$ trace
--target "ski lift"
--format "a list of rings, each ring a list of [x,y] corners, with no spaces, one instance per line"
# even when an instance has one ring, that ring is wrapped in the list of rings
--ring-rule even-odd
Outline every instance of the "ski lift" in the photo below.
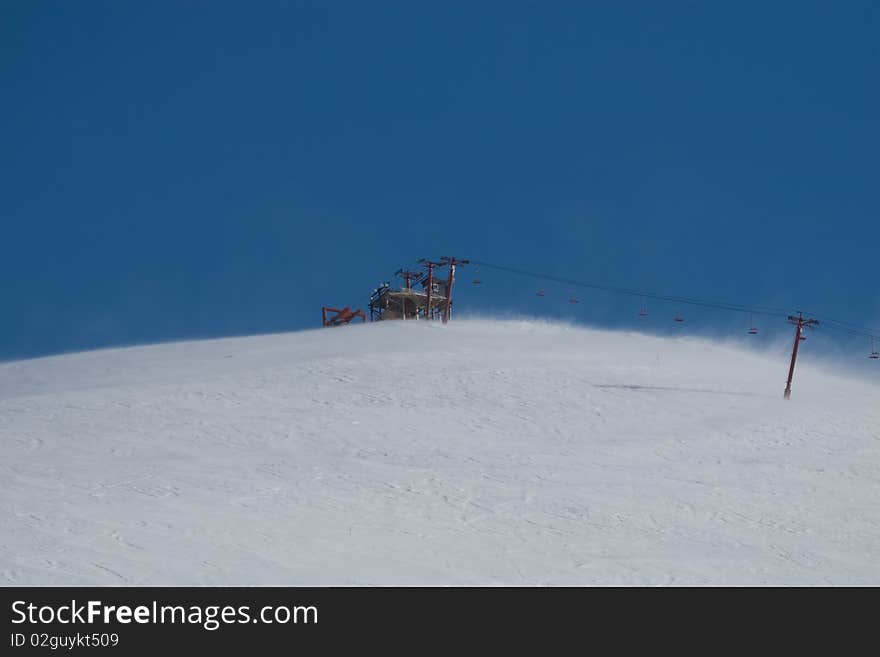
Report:
[[[647,305],[642,305],[644,306],[641,306],[638,313],[640,317],[647,317],[648,315],[648,310]]]
[[[571,304],[578,304],[579,302],[580,301],[576,298],[572,297],[567,301]]]
[[[877,351],[874,344],[874,339],[875,338],[871,337],[871,350],[869,354],[869,359],[875,360],[880,359],[880,352]]]
[[[482,284],[482,282],[478,275],[480,270],[480,268],[478,265],[475,269],[474,273],[475,277],[472,282],[473,285],[478,286]]]
[[[544,297],[545,295],[545,291],[542,289],[541,289],[536,292],[536,296],[540,297]]]
[[[677,312],[673,319],[674,322],[679,323],[684,323],[684,319],[679,312]]]
[[[749,327],[747,333],[750,335],[757,335],[758,331],[757,327],[755,327],[753,320],[753,316],[750,312],[750,316]]]
[[[482,284],[482,282],[480,279],[476,278],[472,280],[473,285],[474,285],[478,286]]]

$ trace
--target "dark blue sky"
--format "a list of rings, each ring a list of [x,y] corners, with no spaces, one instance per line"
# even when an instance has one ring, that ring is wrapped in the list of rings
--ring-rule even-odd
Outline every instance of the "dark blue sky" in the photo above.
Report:
[[[877,266],[880,206],[880,4],[811,2],[382,2],[243,3],[6,1],[0,8],[0,220],[2,224],[0,359],[111,345],[315,327],[323,305],[364,304],[372,287],[415,258],[447,253],[615,285],[752,304],[807,308],[862,325],[880,324]],[[541,308],[532,283],[480,271],[484,289],[463,285],[459,306],[566,316],[601,325],[634,325],[637,300],[582,293],[578,307],[565,305],[565,288]],[[740,332],[748,319],[693,309],[690,324]],[[675,309],[660,306],[652,316],[667,321]]]

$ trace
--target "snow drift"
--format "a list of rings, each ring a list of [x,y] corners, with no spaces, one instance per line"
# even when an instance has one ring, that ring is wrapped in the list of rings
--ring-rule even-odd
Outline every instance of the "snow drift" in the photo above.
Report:
[[[666,584],[880,584],[880,387],[811,367],[805,353],[790,402],[781,400],[787,365],[785,353],[762,354],[692,338],[664,338],[529,322],[457,321],[449,325],[395,322],[286,334],[107,350],[0,364],[0,584],[54,585]]]

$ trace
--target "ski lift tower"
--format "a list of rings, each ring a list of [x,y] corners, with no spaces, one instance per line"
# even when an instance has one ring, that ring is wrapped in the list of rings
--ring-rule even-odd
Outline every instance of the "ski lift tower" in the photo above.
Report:
[[[441,264],[448,265],[448,270],[449,274],[446,283],[446,297],[443,311],[442,320],[444,324],[448,322],[451,317],[452,311],[452,292],[454,281],[456,266],[469,264],[469,260],[446,256],[441,258]]]

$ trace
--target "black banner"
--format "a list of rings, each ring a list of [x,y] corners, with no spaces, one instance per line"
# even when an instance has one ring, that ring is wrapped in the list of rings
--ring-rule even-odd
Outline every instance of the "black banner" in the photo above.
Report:
[[[860,628],[869,628],[870,607],[862,606],[851,591],[827,591],[796,589],[435,588],[106,588],[3,588],[6,655],[38,651],[119,654],[156,654],[162,651],[199,650],[199,654],[274,648],[286,650],[311,649],[405,650],[418,653],[439,648],[463,651],[477,639],[485,645],[569,652],[565,646],[579,646],[588,652],[611,641],[616,650],[688,645],[709,650],[734,644],[754,648],[753,639],[766,648],[774,639],[782,649],[844,623],[847,633],[837,639],[839,648],[854,638]]]

